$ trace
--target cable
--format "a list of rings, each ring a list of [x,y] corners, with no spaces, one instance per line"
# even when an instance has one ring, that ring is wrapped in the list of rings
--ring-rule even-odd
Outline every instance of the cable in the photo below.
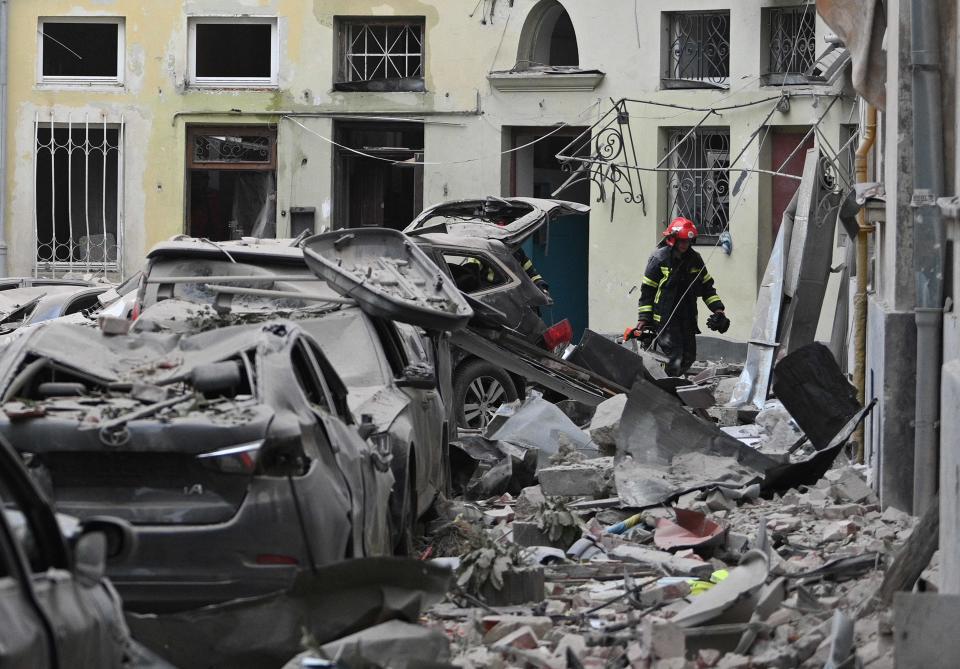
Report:
[[[289,115],[281,115],[279,120],[287,120],[295,124],[308,133],[315,136],[331,145],[360,156],[393,164],[433,166],[460,165],[473,163],[506,155],[532,146],[566,128],[571,126],[571,123],[564,122],[549,132],[528,143],[490,155],[475,157],[457,161],[401,161],[371,154],[339,143],[306,126],[294,117]],[[599,100],[585,109],[578,115],[575,123],[599,104]]]

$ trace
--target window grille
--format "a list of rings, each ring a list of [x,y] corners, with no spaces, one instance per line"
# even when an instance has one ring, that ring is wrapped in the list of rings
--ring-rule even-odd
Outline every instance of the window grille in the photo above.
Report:
[[[91,122],[86,118],[81,122],[44,120],[35,119],[34,180],[35,274],[64,272],[109,273],[122,271],[123,217],[123,123]]]
[[[695,222],[701,235],[713,236],[721,234],[727,227],[729,220],[729,131],[725,129],[710,129],[698,128],[692,134],[688,128],[670,130],[668,138],[669,169],[667,176],[668,221],[678,216],[687,218]]]
[[[805,72],[812,67],[816,59],[815,18],[817,9],[811,3],[800,6],[768,9],[769,25],[769,74],[797,74]]]
[[[670,42],[666,78],[668,86],[706,86],[727,87],[729,78],[730,26],[729,12],[687,12],[669,14]]]
[[[384,80],[423,80],[424,42],[424,24],[422,20],[385,21],[350,20],[342,22],[340,36],[342,43],[342,60],[338,80],[339,84],[356,84]]]

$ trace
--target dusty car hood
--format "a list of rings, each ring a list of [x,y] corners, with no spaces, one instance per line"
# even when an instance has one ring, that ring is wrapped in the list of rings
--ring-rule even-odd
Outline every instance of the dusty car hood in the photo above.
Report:
[[[434,229],[442,225],[450,235],[498,240],[512,247],[518,246],[549,221],[566,215],[587,214],[590,210],[590,206],[568,201],[533,198],[508,198],[489,197],[483,198],[456,200],[436,205],[425,210],[403,231],[409,234]],[[510,221],[504,225],[497,225],[497,219]]]

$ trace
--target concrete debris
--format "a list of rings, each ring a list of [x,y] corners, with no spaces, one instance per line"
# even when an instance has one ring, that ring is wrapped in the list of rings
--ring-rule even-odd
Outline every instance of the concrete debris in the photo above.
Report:
[[[605,497],[612,486],[613,470],[613,457],[606,457],[593,459],[579,464],[541,468],[538,473],[540,485],[544,494],[550,496],[563,496],[567,497],[588,496],[595,498]]]
[[[862,469],[837,460],[843,445],[865,410],[833,416],[835,424],[846,418],[838,433],[818,432],[818,445],[810,441],[783,403],[773,399],[752,412],[727,413],[727,426],[706,420],[705,415],[724,420],[715,405],[706,412],[686,406],[674,395],[683,393],[682,379],[660,379],[660,386],[640,371],[629,392],[601,402],[584,431],[564,416],[533,425],[531,417],[549,415],[539,408],[521,422],[514,418],[524,405],[516,405],[485,434],[486,441],[536,453],[535,482],[515,492],[476,497],[474,514],[498,525],[473,524],[498,547],[487,559],[504,583],[500,591],[454,592],[425,616],[427,625],[444,627],[453,645],[452,663],[465,667],[576,669],[580,667],[782,669],[868,661],[872,667],[890,666],[893,656],[889,603],[879,593],[890,562],[914,532],[918,520],[896,509],[881,509]],[[700,374],[700,387],[721,400],[736,379],[723,377],[725,370],[709,368]],[[540,567],[542,598],[531,597],[529,589],[508,582],[532,567]],[[792,399],[812,416],[815,393],[795,392]],[[464,555],[428,536],[435,557]],[[516,563],[496,562],[505,545],[518,552]],[[476,557],[459,561],[461,579],[465,564],[482,567]],[[930,566],[924,578],[936,579],[936,569]],[[798,377],[803,364],[785,370]],[[524,595],[512,597],[502,594],[516,588]]]
[[[614,450],[616,446],[617,435],[619,431],[621,418],[627,402],[627,394],[620,393],[604,401],[598,405],[588,427],[587,432],[591,438],[599,447]]]

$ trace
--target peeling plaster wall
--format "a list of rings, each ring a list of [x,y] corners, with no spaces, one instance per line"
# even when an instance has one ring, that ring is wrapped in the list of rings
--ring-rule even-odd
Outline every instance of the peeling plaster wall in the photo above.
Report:
[[[330,118],[302,117],[283,121],[278,111],[384,115],[419,114],[424,120],[425,162],[424,177],[424,204],[460,197],[505,192],[511,162],[503,157],[511,126],[591,125],[609,106],[609,98],[629,97],[694,106],[739,104],[776,95],[780,89],[759,86],[761,47],[761,7],[797,4],[778,0],[672,0],[635,3],[565,1],[577,34],[581,67],[604,70],[606,76],[595,90],[574,92],[505,92],[494,89],[487,80],[488,71],[510,69],[517,60],[522,26],[537,0],[498,1],[492,21],[482,25],[474,0],[386,0],[373,4],[356,0],[38,0],[11,3],[11,41],[10,98],[10,273],[30,274],[33,266],[32,183],[33,124],[36,113],[107,115],[125,120],[125,272],[136,271],[150,245],[183,231],[185,200],[185,128],[187,124],[273,123],[278,125],[278,234],[290,230],[286,211],[292,206],[315,206],[318,227],[330,226],[333,207],[331,145],[311,132],[330,138],[334,127]],[[632,203],[593,203],[590,239],[590,326],[602,332],[619,332],[636,317],[636,286],[666,218],[666,181],[664,175],[640,173],[648,214]],[[332,91],[335,47],[334,16],[424,16],[426,24],[425,93],[349,93]],[[197,90],[187,85],[187,16],[279,16],[280,60],[279,87],[265,90]],[[124,16],[126,21],[126,73],[123,87],[53,89],[36,84],[38,16]],[[731,91],[661,90],[662,12],[714,8],[731,10]],[[769,224],[768,181],[752,176],[731,206],[734,255],[705,252],[733,323],[729,338],[744,339],[748,335],[756,291],[770,242],[759,230]],[[646,105],[632,109],[631,124],[640,164],[654,166],[664,154],[664,126],[693,126],[702,114]],[[709,124],[730,126],[731,155],[736,155],[769,111],[769,104],[724,112]],[[828,98],[793,97],[789,114],[774,114],[770,124],[806,125],[819,116]],[[847,122],[851,103],[845,100],[836,103],[824,127],[828,137],[839,140],[839,124]],[[741,161],[753,165],[758,149],[754,143]],[[818,22],[818,38],[826,31]]]

